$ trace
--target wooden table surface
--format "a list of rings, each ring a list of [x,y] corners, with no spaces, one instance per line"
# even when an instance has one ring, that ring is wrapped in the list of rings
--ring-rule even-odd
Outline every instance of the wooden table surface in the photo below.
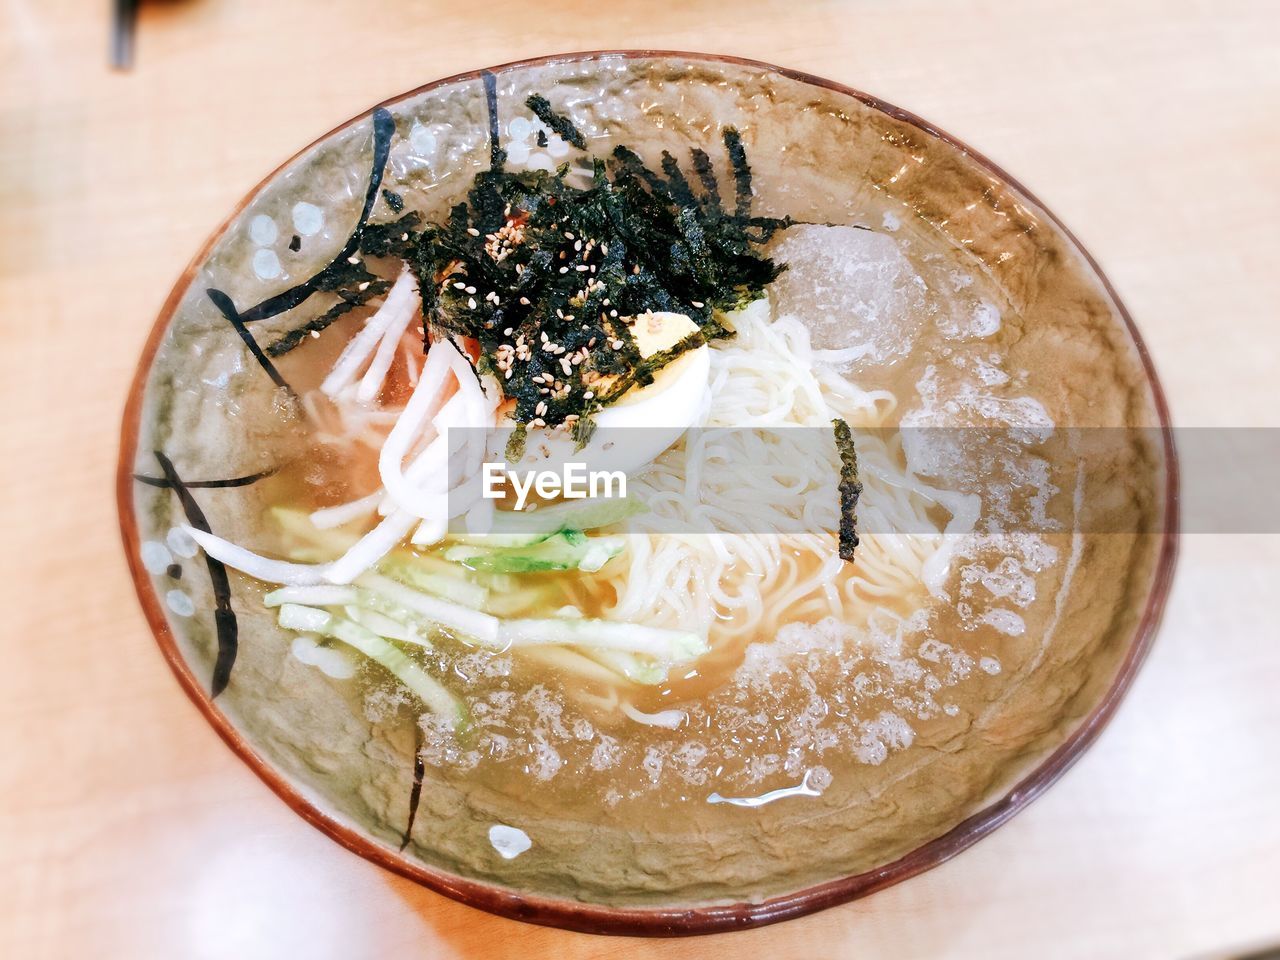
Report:
[[[1186,536],[1174,594],[1153,654],[1113,724],[1059,785],[991,837],[937,870],[858,903],[764,930],[682,942],[641,942],[574,935],[493,918],[433,894],[350,855],[296,817],[212,734],[163,664],[139,612],[120,548],[112,493],[119,417],[138,352],[170,284],[211,229],[250,186],[303,143],[372,103],[441,75],[547,52],[629,46],[715,51],[769,60],[847,82],[916,112],[981,149],[1044,197],[1100,259],[1139,322],[1182,424],[1277,426],[1280,361],[1280,6],[1273,2],[990,0],[679,0],[490,0],[486,3],[208,0],[146,4],[140,20],[137,69],[125,75],[106,70],[108,0],[8,0],[0,6],[0,506],[3,570],[0,580],[0,956],[16,958],[501,957],[1200,957],[1280,940],[1280,637],[1273,605],[1280,573],[1280,536]]]

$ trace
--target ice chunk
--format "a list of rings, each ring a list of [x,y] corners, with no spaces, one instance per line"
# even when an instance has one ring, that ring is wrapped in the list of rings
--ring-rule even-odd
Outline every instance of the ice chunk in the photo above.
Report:
[[[998,333],[1002,325],[1002,315],[998,306],[986,299],[968,300],[962,297],[956,297],[950,305],[950,309],[942,311],[937,320],[939,329],[948,339],[959,340],[988,338]]]
[[[943,368],[930,364],[916,385],[921,403],[901,416],[902,442],[910,469],[921,476],[948,477],[958,483],[967,477],[990,477],[997,468],[1006,473],[1024,458],[1026,446],[1043,442],[1054,434],[1055,423],[1041,402],[1031,396],[1006,396],[966,376],[966,371],[956,366]]]
[[[883,361],[906,355],[925,321],[926,286],[900,248],[898,242],[886,234],[848,226],[798,225],[784,231],[769,253],[780,262],[787,264],[787,269],[770,288],[779,314],[796,314],[809,326],[814,348],[849,351],[848,359]]]

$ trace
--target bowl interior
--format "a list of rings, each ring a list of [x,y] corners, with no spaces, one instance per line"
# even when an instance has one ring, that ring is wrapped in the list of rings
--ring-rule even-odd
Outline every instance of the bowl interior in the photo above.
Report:
[[[846,900],[925,869],[992,829],[1056,777],[1104,723],[1141,659],[1158,619],[1172,563],[1175,475],[1163,400],[1136,332],[1099,271],[1066,230],[1032,197],[986,160],[910,115],[838,85],[766,65],[701,55],[633,52],[577,55],[527,62],[436,82],[385,104],[385,114],[356,117],[303,150],[251,193],[193,261],[166,303],[141,364],[125,420],[119,488],[123,532],[141,600],[162,648],[192,698],[228,742],[294,808],[351,849],[445,893],[507,915],[582,929],[660,934],[698,932],[776,920]],[[241,313],[314,275],[338,254],[356,222],[391,220],[384,188],[415,209],[442,213],[490,162],[494,133],[505,150],[537,151],[525,128],[525,97],[538,91],[571,116],[601,157],[617,142],[634,146],[647,159],[715,146],[726,125],[740,130],[751,160],[758,210],[803,221],[865,225],[950,250],[1001,297],[1007,324],[998,349],[1061,427],[1127,429],[1117,469],[1137,479],[1119,509],[1143,519],[1125,535],[1065,529],[1055,544],[1079,562],[1042,602],[1055,607],[1036,636],[1004,637],[1001,675],[977,672],[954,692],[955,716],[845,778],[819,806],[775,819],[751,812],[708,844],[705,826],[679,817],[587,807],[569,812],[414,763],[420,733],[403,703],[369,703],[355,688],[300,664],[254,583],[233,573],[226,581],[172,531],[196,511],[218,535],[251,545],[262,542],[263,485],[206,483],[268,472],[303,449],[297,418],[244,336],[258,349],[320,309],[313,304],[245,325],[231,320],[208,291],[221,290]],[[537,841],[528,854],[509,861],[495,854],[487,830],[518,817]],[[239,635],[233,671],[218,660],[229,618]]]

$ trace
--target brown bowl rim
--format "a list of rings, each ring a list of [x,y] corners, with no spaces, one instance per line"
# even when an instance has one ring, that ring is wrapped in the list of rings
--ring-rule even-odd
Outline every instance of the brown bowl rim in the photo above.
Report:
[[[956,148],[1035,205],[1076,250],[1101,283],[1124,322],[1146,373],[1164,440],[1167,471],[1165,487],[1166,505],[1157,564],[1147,603],[1127,653],[1107,694],[1066,740],[1004,796],[937,837],[889,864],[762,901],[679,908],[621,908],[529,894],[432,869],[374,840],[322,810],[253,749],[229,719],[215,705],[181,654],[140,559],[133,475],[146,382],[159,344],[187,288],[217,241],[243,209],[279,173],[317,144],[370,115],[376,106],[323,134],[263,178],[218,226],[180,276],[163,305],[144,346],[124,410],[116,489],[124,549],[141,607],[163,654],[187,695],[230,748],[295,812],[347,849],[387,869],[460,902],[512,919],[587,933],[663,937],[696,935],[763,926],[846,903],[900,882],[948,860],[1000,826],[1054,783],[1095,739],[1112,716],[1150,648],[1169,594],[1178,546],[1179,520],[1179,476],[1168,405],[1148,350],[1130,314],[1096,261],[1063,223],[1022,184],[982,154],[914,114],[841,83],[753,59],[685,51],[635,49],[586,51],[534,57],[441,78],[377,104],[388,107],[442,86],[520,68],[605,59],[679,59],[744,66],[845,94]]]

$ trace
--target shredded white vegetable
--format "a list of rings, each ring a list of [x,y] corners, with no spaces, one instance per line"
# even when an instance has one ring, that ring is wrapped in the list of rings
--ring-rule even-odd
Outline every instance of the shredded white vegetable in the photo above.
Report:
[[[376,564],[406,536],[417,521],[416,517],[403,511],[397,511],[384,519],[372,530],[367,533],[340,558],[329,565],[323,579],[338,585],[349,583]]]
[[[377,400],[396,355],[399,344],[417,311],[417,284],[411,272],[406,267],[389,293],[380,313],[393,308],[393,296],[401,285],[409,292],[395,300],[394,307],[396,312],[389,320],[373,358],[359,385],[356,396],[359,402],[369,404]]]
[[[359,499],[330,507],[318,509],[310,514],[310,520],[317,529],[331,529],[372,514],[383,500],[385,494],[381,489],[373,493]]]
[[[264,597],[264,606],[273,607],[288,603],[315,606],[326,606],[348,604],[356,601],[357,591],[351,587],[320,584],[322,585],[284,587],[269,594]]]
[[[622,712],[637,723],[670,729],[676,729],[688,718],[685,711],[677,709],[671,709],[650,713],[642,712],[626,701],[622,701],[619,706]]]
[[[388,293],[383,304],[369,319],[365,325],[347,345],[319,389],[332,398],[354,381],[361,368],[378,346],[387,330],[403,318],[406,327],[416,306],[416,281],[406,265]]]
[[[207,555],[235,569],[266,582],[299,586],[323,583],[331,564],[301,564],[264,557],[210,533],[184,525],[183,529],[197,542]]]
[[[476,642],[486,646],[495,647],[500,645],[500,621],[494,616],[421,593],[379,574],[369,573],[359,578],[358,585],[434,623],[458,631]]]

